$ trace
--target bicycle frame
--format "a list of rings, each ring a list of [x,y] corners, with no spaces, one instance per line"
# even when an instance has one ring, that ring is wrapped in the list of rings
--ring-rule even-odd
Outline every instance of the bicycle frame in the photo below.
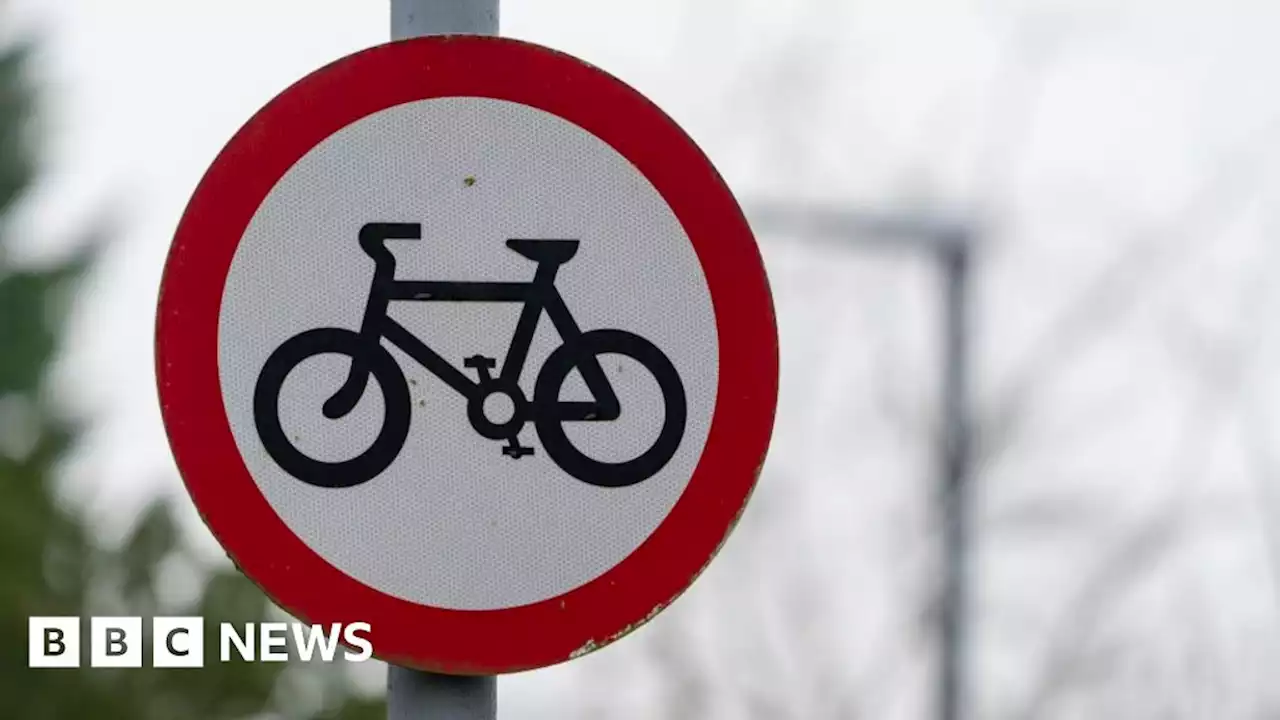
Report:
[[[394,279],[396,259],[384,245],[385,240],[420,240],[420,226],[409,224],[370,223],[360,233],[360,245],[375,262],[375,273],[359,334],[375,346],[384,337],[469,401],[485,397],[488,383],[474,381],[386,314],[392,301],[435,302],[521,303],[523,308],[496,383],[509,388],[517,388],[540,317],[545,311],[565,344],[572,343],[583,334],[555,285],[556,272],[572,252],[559,259],[550,251],[537,258],[528,243],[568,243],[573,241],[549,240],[510,240],[507,246],[538,263],[532,282],[402,281]],[[577,366],[595,402],[563,402],[552,399],[556,418],[566,421],[588,421],[615,420],[620,414],[619,401],[595,355],[587,355]],[[363,393],[369,374],[364,362],[353,361],[349,377],[332,399],[349,410]]]

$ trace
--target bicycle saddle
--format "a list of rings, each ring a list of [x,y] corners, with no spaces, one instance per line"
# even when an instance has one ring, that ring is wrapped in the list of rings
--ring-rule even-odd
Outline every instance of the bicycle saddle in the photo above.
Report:
[[[509,248],[527,258],[536,262],[562,264],[568,261],[575,255],[579,245],[579,240],[545,239],[510,239],[505,243]]]

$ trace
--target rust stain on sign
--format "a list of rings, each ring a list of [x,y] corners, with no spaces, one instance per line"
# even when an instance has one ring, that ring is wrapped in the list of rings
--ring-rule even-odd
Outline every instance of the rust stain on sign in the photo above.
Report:
[[[600,647],[592,640],[588,640],[586,643],[569,654],[569,659],[575,659],[594,651]]]
[[[657,605],[643,618],[626,626],[617,632],[609,636],[600,642],[590,639],[579,648],[570,653],[569,660],[576,659],[610,644],[640,628],[651,620],[659,613],[669,605],[671,601]]]

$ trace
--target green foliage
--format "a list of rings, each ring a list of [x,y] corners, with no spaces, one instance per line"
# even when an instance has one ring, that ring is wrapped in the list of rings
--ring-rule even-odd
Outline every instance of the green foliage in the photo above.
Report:
[[[23,65],[28,55],[28,48],[21,46],[7,49],[0,53],[0,122],[4,122],[0,134],[0,213],[7,212],[30,182],[34,173],[34,162],[29,141],[32,115],[31,91],[22,73]]]
[[[27,668],[27,617],[34,615],[200,615],[212,622],[262,622],[274,611],[262,592],[233,568],[206,568],[184,540],[173,506],[160,499],[144,511],[123,543],[110,547],[94,534],[85,514],[60,499],[56,486],[57,468],[80,438],[81,430],[48,401],[46,373],[62,344],[64,300],[94,263],[96,245],[91,245],[53,268],[17,268],[9,258],[5,220],[35,176],[33,94],[24,77],[26,47],[0,51],[0,719],[187,720],[246,718],[273,711],[290,718],[308,716],[293,710],[303,705],[286,691],[290,685],[310,685],[316,720],[369,720],[386,717],[383,701],[355,697],[340,662],[331,666],[275,663],[219,662],[217,634],[206,632],[206,666],[199,669],[79,669],[35,670]],[[166,600],[159,590],[161,569],[177,564],[201,578],[197,598],[180,601]]]

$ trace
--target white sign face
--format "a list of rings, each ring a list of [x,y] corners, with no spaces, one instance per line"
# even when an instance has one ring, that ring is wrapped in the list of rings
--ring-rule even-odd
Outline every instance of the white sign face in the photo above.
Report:
[[[405,103],[366,116],[316,145],[277,182],[248,225],[232,261],[218,316],[218,374],[227,418],[243,462],[269,504],[293,533],[335,568],[377,591],[415,603],[455,610],[507,609],[555,597],[597,578],[635,551],[668,515],[695,472],[716,410],[720,353],[710,290],[692,243],[666,201],[640,171],[608,144],[565,119],[518,103],[476,97],[445,97]]]

